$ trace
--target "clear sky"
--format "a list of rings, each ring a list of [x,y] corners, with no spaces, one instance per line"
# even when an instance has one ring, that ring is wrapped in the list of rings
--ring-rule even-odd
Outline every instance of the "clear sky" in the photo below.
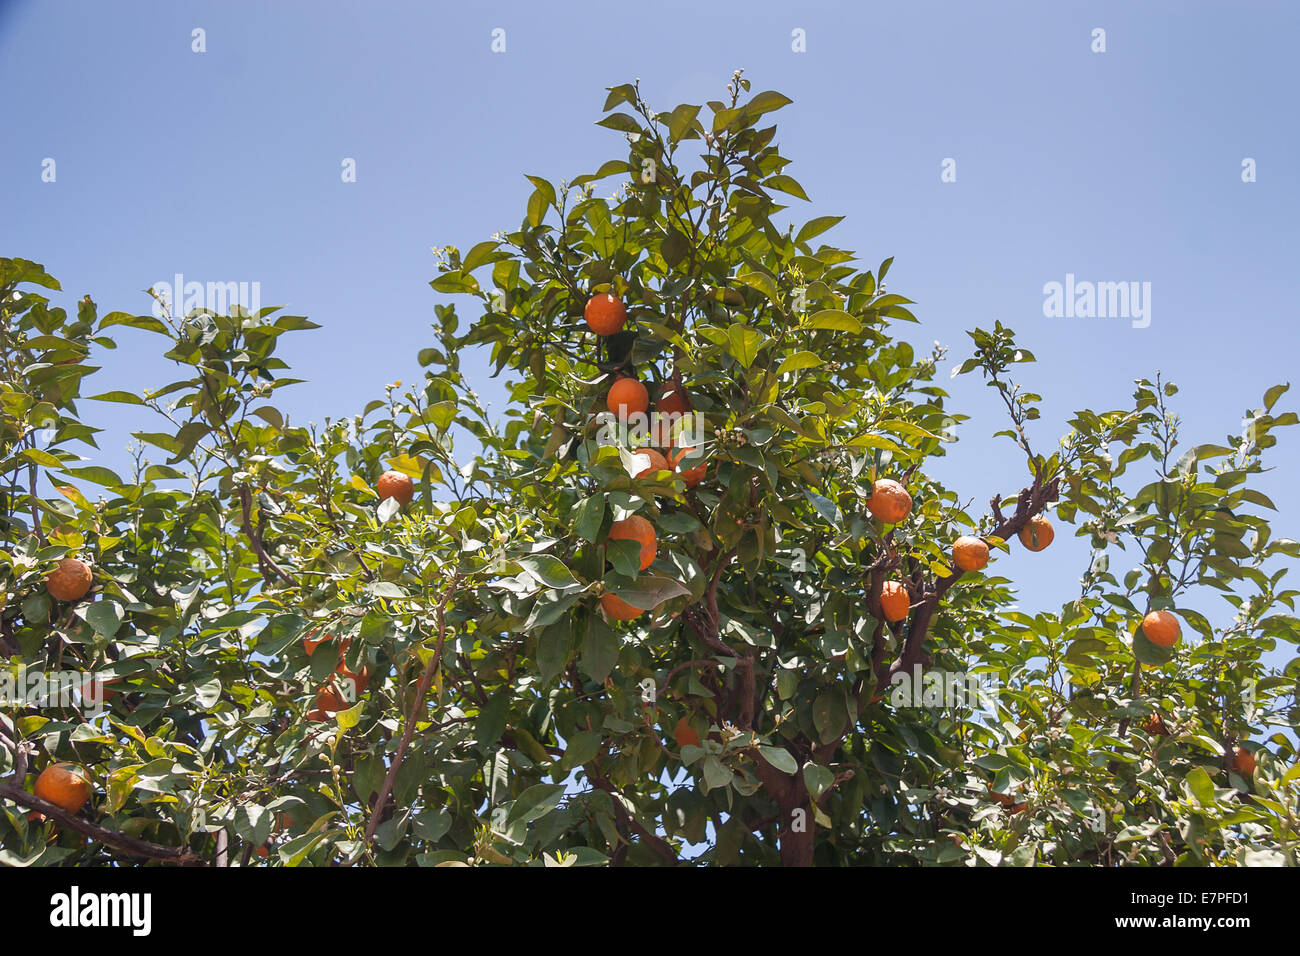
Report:
[[[574,2],[404,3],[0,0],[0,89],[4,90],[5,149],[0,150],[0,254],[36,259],[65,284],[64,305],[89,292],[103,311],[149,311],[143,288],[182,272],[189,280],[260,282],[262,304],[284,304],[325,327],[289,338],[286,358],[306,383],[278,394],[298,420],[352,414],[395,379],[418,379],[417,349],[432,343],[434,244],[467,247],[521,221],[530,172],[558,182],[624,153],[621,135],[596,127],[606,87],[638,77],[653,106],[720,98],[732,70],[743,66],[755,89],[778,89],[795,101],[779,114],[778,144],[813,201],[796,215],[847,214],[828,240],[858,251],[866,268],[895,255],[888,287],[913,299],[922,324],[902,330],[920,349],[939,338],[958,362],[969,352],[963,330],[1001,319],[1040,360],[1022,368],[1023,381],[1047,400],[1033,439],[1050,446],[1074,408],[1127,405],[1134,378],[1161,372],[1183,388],[1176,401],[1189,440],[1222,442],[1270,384],[1293,378],[1300,192],[1300,146],[1295,106],[1300,5],[1279,2],[935,3],[658,1],[650,4]],[[975,415],[938,474],[977,503],[1020,486],[1024,470],[1008,442],[986,437],[1004,425],[995,396],[971,376],[949,383],[957,408]],[[1045,283],[1076,281],[1150,283],[1149,325],[1137,329],[1129,318],[1046,318]],[[1024,607],[1049,608],[1076,593],[1089,548],[1064,533],[1044,556],[1015,551],[998,566],[1024,587]],[[171,381],[151,336],[123,329],[92,390],[147,387]],[[1279,505],[1274,534],[1300,538],[1300,429],[1282,430],[1262,487]],[[102,461],[120,465],[132,408],[86,405],[82,413],[111,426]],[[341,182],[341,162],[355,158],[357,182]],[[205,30],[206,53],[191,52],[193,29]],[[1244,158],[1255,159],[1257,182],[1242,182]],[[42,182],[44,159],[56,160],[56,182]],[[955,160],[956,182],[941,182],[944,160]],[[504,29],[505,52],[493,52],[493,29]],[[1095,28],[1104,29],[1106,52],[1093,52]],[[793,51],[793,30],[804,30],[806,52]]]

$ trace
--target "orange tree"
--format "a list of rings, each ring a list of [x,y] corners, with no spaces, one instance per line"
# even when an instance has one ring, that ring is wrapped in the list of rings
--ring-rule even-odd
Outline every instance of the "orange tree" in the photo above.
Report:
[[[1014,384],[1014,366],[1033,359],[1001,325],[971,332],[975,352],[957,370],[982,376],[1004,401],[1025,476],[1023,489],[946,488],[927,469],[963,419],[934,380],[943,350],[920,354],[894,333],[911,302],[883,287],[890,262],[862,272],[850,252],[819,242],[836,216],[782,228],[776,194],[804,198],[764,119],[789,101],[735,76],[727,100],[653,112],[635,84],[611,88],[602,125],[624,135],[626,152],[559,187],[537,176],[520,229],[468,249],[443,248],[433,289],[479,300],[472,324],[440,303],[422,383],[392,387],[355,417],[302,427],[275,408],[276,390],[288,384],[279,339],[312,324],[277,311],[103,316],[85,299],[74,321],[44,296],[59,285],[34,263],[3,259],[3,654],[12,673],[73,677],[92,699],[11,693],[0,716],[0,851],[5,862],[176,861],[280,865],[423,864],[1216,864],[1297,862],[1295,658],[1270,668],[1262,655],[1300,638],[1284,576],[1298,545],[1269,533],[1267,498],[1249,485],[1278,429],[1297,419],[1273,409],[1285,388],[1271,388],[1241,434],[1220,445],[1183,442],[1168,383],[1139,381],[1131,408],[1078,412],[1050,454],[1033,450],[1039,398]],[[155,390],[92,396],[153,410],[162,430],[140,432],[128,476],[83,459],[97,433],[79,418],[89,355],[116,325],[159,337],[182,376]],[[999,551],[1050,544],[1053,520],[1093,544],[1079,596],[1054,612],[1012,611],[1013,583],[995,573]],[[38,775],[56,762],[81,767],[93,786],[89,804],[70,811],[32,793]],[[488,415],[460,363],[473,352],[507,375],[510,405],[502,420]],[[46,578],[69,556],[92,568],[92,592],[74,601],[51,597]],[[647,445],[628,412],[687,413]],[[413,479],[412,501],[376,494],[404,484],[386,471]],[[599,199],[594,184],[614,178],[619,194]]]

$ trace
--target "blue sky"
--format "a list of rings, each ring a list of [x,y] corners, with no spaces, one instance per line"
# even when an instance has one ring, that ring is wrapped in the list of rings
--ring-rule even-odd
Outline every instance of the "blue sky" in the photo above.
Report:
[[[814,202],[794,214],[848,216],[826,239],[858,251],[865,268],[895,255],[888,287],[913,299],[922,325],[901,330],[919,348],[941,339],[957,362],[968,353],[964,330],[1002,320],[1040,360],[1021,369],[1025,384],[1046,397],[1034,440],[1050,447],[1074,408],[1125,406],[1135,378],[1161,372],[1183,388],[1175,403],[1190,441],[1223,441],[1269,385],[1292,378],[1300,165],[1294,109],[1300,7],[1281,3],[684,3],[490,3],[0,2],[0,89],[6,90],[6,148],[0,152],[0,254],[37,259],[64,282],[66,306],[87,292],[106,310],[149,311],[143,289],[178,272],[193,280],[260,282],[262,304],[284,304],[325,327],[290,339],[286,357],[306,383],[280,393],[280,403],[299,419],[352,414],[394,379],[418,379],[417,350],[432,343],[434,245],[469,245],[520,222],[532,172],[558,182],[623,153],[621,135],[596,127],[607,86],[637,78],[654,106],[718,99],[733,69],[743,66],[755,89],[779,89],[795,101],[778,115],[780,148]],[[1004,425],[995,395],[972,376],[949,383],[956,408],[974,415],[937,474],[977,502],[1020,486],[1023,470],[1010,444],[985,437]],[[1151,282],[1151,324],[1143,329],[1122,318],[1045,318],[1043,285],[1070,275],[1082,280]],[[1025,607],[1049,608],[1074,595],[1089,548],[1065,534],[1042,556],[1016,551],[998,566],[1026,589]],[[150,336],[122,329],[94,391],[170,382]],[[1300,537],[1299,440],[1283,430],[1261,487],[1279,505],[1274,534]],[[131,409],[84,408],[110,429],[103,462],[121,464]],[[1256,160],[1258,182],[1242,183],[1242,158]],[[357,182],[340,181],[343,158],[357,160]],[[940,182],[941,162],[956,159],[957,182]],[[207,53],[191,52],[192,29],[205,29]],[[56,160],[57,182],[41,182],[44,158]],[[491,52],[493,28],[505,29],[506,52]],[[1106,30],[1106,53],[1091,51],[1093,29]],[[792,52],[792,30],[806,31],[806,53]]]

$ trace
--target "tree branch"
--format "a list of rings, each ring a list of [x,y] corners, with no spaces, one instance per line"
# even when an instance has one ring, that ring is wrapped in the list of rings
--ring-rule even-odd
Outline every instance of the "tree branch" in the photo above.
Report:
[[[98,826],[20,788],[7,784],[0,784],[0,798],[9,800],[45,815],[79,832],[95,841],[132,855],[181,863],[198,862],[200,858],[187,847],[165,846],[137,839]]]
[[[457,589],[460,579],[458,575],[452,578],[451,585],[437,604],[438,638],[434,654],[426,666],[417,689],[415,702],[399,743],[397,751],[387,772],[374,806],[365,833],[364,842],[367,846],[372,841],[393,788],[396,776],[414,735],[418,715],[427,695],[433,676],[441,662],[446,637],[445,608]]]

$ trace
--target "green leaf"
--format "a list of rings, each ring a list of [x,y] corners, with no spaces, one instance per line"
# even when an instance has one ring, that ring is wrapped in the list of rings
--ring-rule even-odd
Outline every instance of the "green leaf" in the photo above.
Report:
[[[627,603],[635,607],[646,610],[652,610],[666,601],[677,597],[690,595],[690,591],[679,582],[661,575],[643,574],[634,582],[616,588],[616,594]]]
[[[487,702],[480,711],[475,726],[475,741],[481,748],[488,749],[494,746],[505,729],[507,713],[512,696],[504,690],[490,696]]]
[[[679,231],[670,227],[666,236],[660,245],[660,253],[669,267],[675,267],[687,258],[691,251],[691,246],[689,238]]]
[[[614,130],[627,133],[641,133],[642,129],[637,120],[630,115],[620,112],[614,113],[600,120],[595,124]]]
[[[838,224],[845,217],[841,216],[822,216],[810,220],[801,228],[796,237],[796,243],[804,243]]]
[[[798,771],[798,764],[794,757],[784,748],[765,745],[759,745],[758,750],[761,756],[773,767],[789,775],[795,775]]]
[[[705,757],[702,766],[705,791],[728,786],[732,782],[733,772],[724,765],[716,755],[710,754]]]
[[[1214,784],[1204,769],[1198,766],[1189,771],[1184,780],[1188,794],[1193,801],[1201,806],[1211,806],[1214,802]]]
[[[616,572],[628,578],[635,578],[639,575],[641,562],[641,547],[639,541],[623,539],[608,542],[606,547],[605,556],[612,564]]]
[[[814,314],[809,321],[810,327],[817,330],[823,330],[842,331],[858,335],[862,330],[862,322],[848,313],[841,310],[831,310],[827,309]]]
[[[136,405],[145,405],[146,403],[139,395],[125,391],[110,391],[94,396],[90,396],[90,400],[97,401],[118,403]]]
[[[807,762],[803,768],[803,777],[809,793],[814,801],[819,799],[829,788],[834,783],[834,774],[827,768],[812,762]]]
[[[764,272],[754,271],[735,275],[735,281],[760,291],[775,305],[781,306],[779,291],[775,281],[772,276]]]
[[[54,468],[61,467],[62,463],[57,457],[41,449],[32,448],[22,450],[21,457],[40,466]]]
[[[527,205],[527,221],[530,226],[536,227],[540,225],[544,218],[548,207],[548,201],[542,190],[535,190],[530,196]]]
[[[778,367],[777,374],[783,374],[808,368],[821,366],[824,362],[822,357],[810,351],[798,351],[786,357]]]
[[[790,98],[778,92],[769,90],[758,93],[742,106],[745,112],[751,116],[756,117],[779,109],[793,102]]]
[[[847,716],[844,705],[843,694],[838,690],[829,688],[822,691],[813,702],[813,717],[814,725],[822,742],[830,743],[839,739],[843,733]]]
[[[699,105],[685,104],[680,104],[671,112],[667,123],[671,140],[680,141],[686,133],[694,127],[695,120],[700,109]]]
[[[800,184],[790,176],[777,174],[762,181],[762,185],[768,188],[777,190],[797,197],[806,201],[810,201]]]
[[[577,519],[575,525],[575,530],[581,539],[593,543],[597,542],[606,511],[605,495],[601,494],[596,494],[581,500],[577,507]]]
[[[582,670],[594,681],[603,682],[610,674],[618,659],[620,648],[619,635],[597,614],[588,614],[586,620],[586,630],[580,649],[580,662]]]
[[[130,327],[149,331],[164,335],[170,334],[165,324],[159,319],[151,315],[133,315],[125,312],[115,311],[104,316],[100,321],[99,326],[100,330],[116,325],[126,325]]]
[[[565,769],[572,769],[584,765],[594,759],[600,751],[603,740],[601,733],[587,731],[583,731],[574,734],[567,739],[567,747],[564,754],[562,765]]]
[[[541,554],[518,559],[517,563],[531,576],[540,583],[548,587],[563,590],[580,586],[578,581],[562,561],[552,555]]]
[[[85,610],[84,619],[96,632],[110,638],[116,633],[124,618],[124,613],[121,607],[114,602],[106,599],[102,599],[93,603]]]
[[[526,789],[517,797],[506,818],[507,825],[514,822],[529,823],[541,818],[557,807],[564,797],[565,789],[562,784],[536,784]]]
[[[111,488],[121,487],[123,483],[120,477],[113,471],[105,467],[92,465],[78,468],[66,468],[62,470],[69,475]]]
[[[753,364],[762,345],[765,340],[763,335],[756,330],[745,326],[739,323],[733,323],[726,331],[729,354],[743,367],[747,369]]]
[[[537,650],[538,664],[542,681],[547,684],[562,671],[567,663],[572,649],[572,631],[570,621],[566,619],[553,623],[543,630],[538,640]]]
[[[1169,663],[1174,657],[1177,646],[1166,648],[1153,644],[1146,636],[1140,624],[1134,634],[1132,643],[1135,658],[1142,663],[1155,666],[1159,666]]]

